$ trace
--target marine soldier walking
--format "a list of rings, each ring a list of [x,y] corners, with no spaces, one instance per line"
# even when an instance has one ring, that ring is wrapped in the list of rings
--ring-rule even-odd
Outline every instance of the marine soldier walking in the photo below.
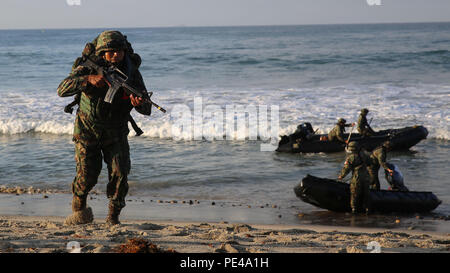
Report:
[[[369,184],[370,180],[367,168],[368,157],[364,153],[360,151],[359,145],[355,141],[348,143],[348,151],[350,152],[347,156],[344,166],[339,175],[338,180],[342,180],[351,170],[352,172],[352,176],[350,184],[350,205],[353,215],[360,211],[364,211],[369,214],[370,204],[370,197]]]
[[[108,173],[107,196],[109,200],[109,210],[106,222],[110,224],[119,224],[119,215],[121,210],[125,205],[125,197],[128,191],[128,184],[127,179],[131,166],[128,141],[127,137],[129,132],[127,124],[130,116],[130,111],[134,108],[143,115],[151,115],[151,103],[133,95],[128,96],[121,88],[115,95],[111,104],[104,101],[109,84],[103,76],[97,74],[96,70],[82,63],[78,64],[78,58],[69,76],[61,82],[57,90],[58,96],[65,97],[81,94],[79,106],[75,120],[73,138],[75,143],[76,175],[72,184],[73,199],[72,204],[73,214],[67,217],[65,223],[69,225],[90,223],[94,220],[91,208],[87,206],[87,196],[91,189],[95,186],[102,167],[102,158],[107,165]],[[91,43],[85,47],[94,49],[92,54],[101,59],[127,73],[129,84],[141,90],[146,90],[144,82],[138,68],[141,62],[140,57],[134,53],[125,36],[118,31],[104,31]]]

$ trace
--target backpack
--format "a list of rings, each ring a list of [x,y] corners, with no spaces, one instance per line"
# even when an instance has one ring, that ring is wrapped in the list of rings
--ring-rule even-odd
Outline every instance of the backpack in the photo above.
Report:
[[[86,57],[90,58],[96,62],[101,60],[101,57],[95,54],[95,50],[97,43],[98,36],[91,42],[86,44],[84,50],[83,48],[82,56],[77,58],[74,62],[71,69],[74,70],[84,62]],[[140,65],[142,61],[140,56],[135,53],[130,43],[126,39],[126,47],[125,51],[131,61],[134,65],[137,70]],[[64,107],[64,112],[72,114],[74,106],[79,105],[81,97],[81,94],[77,94],[74,98],[74,101]],[[129,123],[130,122],[133,128],[136,133],[136,137],[144,133],[137,125],[130,113],[129,119]],[[124,35],[125,39],[128,37]]]

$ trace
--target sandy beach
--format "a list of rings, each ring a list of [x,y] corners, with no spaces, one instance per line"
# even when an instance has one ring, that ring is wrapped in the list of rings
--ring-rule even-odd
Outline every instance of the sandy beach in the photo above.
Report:
[[[150,252],[205,253],[368,253],[374,251],[386,253],[450,253],[450,233],[448,217],[409,216],[401,218],[396,216],[365,215],[335,214],[322,210],[312,213],[294,213],[292,209],[283,209],[275,205],[262,207],[246,205],[224,204],[218,201],[212,203],[206,201],[146,200],[130,196],[121,218],[122,225],[110,226],[105,224],[107,199],[101,194],[92,194],[88,202],[94,212],[94,223],[76,226],[67,226],[63,224],[65,216],[70,213],[71,194],[41,190],[30,192],[7,189],[0,196],[0,253],[69,253],[68,247],[75,245],[83,253],[143,252],[153,248]],[[143,250],[142,244],[153,247]]]
[[[226,222],[216,223],[127,220],[116,226],[107,226],[103,219],[96,219],[94,223],[77,226],[63,226],[64,217],[19,216],[0,216],[0,253],[67,253],[70,246],[77,242],[81,253],[109,253],[120,252],[121,246],[129,244],[134,240],[144,241],[155,245],[159,252],[196,253],[368,253],[374,251],[385,253],[450,253],[450,234],[406,230],[404,231],[380,229],[338,227],[332,226],[235,224]]]

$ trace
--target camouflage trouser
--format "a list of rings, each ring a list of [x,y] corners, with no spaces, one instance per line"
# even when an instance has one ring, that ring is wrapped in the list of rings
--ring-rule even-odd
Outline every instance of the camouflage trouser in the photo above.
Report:
[[[375,132],[372,130],[368,128],[363,128],[365,129],[360,130],[360,134],[363,136],[373,136]]]
[[[350,183],[350,194],[351,192],[350,201],[350,205],[352,210],[359,211],[367,209],[365,208],[370,208],[370,197],[369,182],[369,178],[367,172],[363,172],[355,172]]]
[[[379,167],[377,168],[370,168],[368,169],[370,180],[370,189],[376,190],[380,190],[380,184],[378,172],[379,172]]]
[[[128,141],[126,135],[117,141],[108,141],[108,146],[101,143],[92,144],[79,141],[75,141],[75,157],[77,165],[77,173],[72,185],[73,194],[81,197],[87,195],[96,184],[102,168],[102,156],[108,168],[108,177],[109,181],[107,185],[107,196],[115,207],[122,208],[125,206],[125,197],[128,191],[127,177],[129,173],[131,164],[130,159]]]

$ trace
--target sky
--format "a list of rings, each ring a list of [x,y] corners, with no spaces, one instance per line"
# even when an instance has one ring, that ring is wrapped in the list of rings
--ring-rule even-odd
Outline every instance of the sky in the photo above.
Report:
[[[198,26],[272,25],[334,24],[365,23],[439,22],[450,21],[450,0],[445,0],[0,0],[0,29],[39,29],[62,28],[102,28]]]

